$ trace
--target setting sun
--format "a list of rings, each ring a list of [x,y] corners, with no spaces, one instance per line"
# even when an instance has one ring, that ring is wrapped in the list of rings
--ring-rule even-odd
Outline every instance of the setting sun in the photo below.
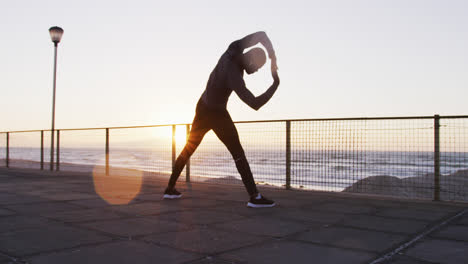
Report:
[[[185,144],[185,143],[187,140],[187,132],[186,127],[181,126],[177,126],[175,135],[175,139],[178,144]]]

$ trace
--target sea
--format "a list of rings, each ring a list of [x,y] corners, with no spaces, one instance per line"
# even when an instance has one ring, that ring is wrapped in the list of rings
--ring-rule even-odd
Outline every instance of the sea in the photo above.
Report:
[[[247,150],[246,155],[256,181],[267,184],[284,186],[286,182],[286,176],[288,168],[290,172],[292,185],[305,188],[340,191],[359,180],[372,176],[393,176],[398,178],[417,177],[434,173],[434,152],[368,151],[349,151],[299,150],[291,152],[290,162],[288,167],[285,151],[280,151],[256,149]],[[173,155],[171,149],[158,150],[148,149],[117,148],[111,150],[109,156],[110,167],[140,170],[165,174],[171,173]],[[205,149],[201,148],[194,153],[190,160],[190,172],[191,178],[200,177],[204,179],[217,180],[227,179],[232,180],[241,179],[238,173],[233,160],[228,151],[224,149]],[[105,165],[106,157],[103,149],[91,148],[60,148],[60,163],[88,167]],[[449,175],[468,168],[468,152],[440,152],[440,171],[442,175]],[[39,148],[14,147],[9,149],[9,156],[11,161],[29,161],[39,165],[41,158]],[[6,151],[3,147],[0,153],[0,166],[5,166]],[[49,149],[44,149],[44,161],[47,162],[51,159]]]

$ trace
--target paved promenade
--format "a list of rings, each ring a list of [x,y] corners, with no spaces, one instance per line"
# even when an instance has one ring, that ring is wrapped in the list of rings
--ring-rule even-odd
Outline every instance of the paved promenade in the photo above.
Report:
[[[234,263],[295,263],[370,263],[415,264],[448,263],[459,264],[468,262],[468,204],[390,199],[348,194],[281,190],[259,186],[262,193],[278,202],[276,208],[252,209],[246,207],[246,193],[242,186],[205,184],[180,182],[177,187],[184,195],[182,199],[171,201],[162,200],[162,193],[166,182],[149,177],[126,178],[80,173],[39,171],[0,168],[0,263],[68,264],[97,263],[104,264],[130,263],[134,264],[159,263],[221,264]]]

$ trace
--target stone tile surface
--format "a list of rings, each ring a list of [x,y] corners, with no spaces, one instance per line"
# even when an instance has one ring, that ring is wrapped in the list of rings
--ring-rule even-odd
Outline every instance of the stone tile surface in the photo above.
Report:
[[[110,240],[110,238],[93,232],[65,226],[59,225],[50,226],[40,228],[19,230],[0,234],[0,251],[15,256],[20,256],[49,251],[54,250],[58,250],[82,245],[86,244],[97,243]]]
[[[241,234],[237,232],[230,232],[222,231],[211,228],[198,228],[182,232],[173,232],[161,234],[157,234],[145,237],[144,240],[150,241],[171,246],[171,247],[180,248],[185,250],[209,254],[221,253],[222,252],[261,242],[266,240],[265,238],[252,235]]]
[[[99,208],[95,208],[93,209],[83,209],[79,210],[67,211],[52,213],[42,214],[42,216],[59,221],[66,222],[78,222],[95,221],[100,220],[115,219],[124,218],[124,216],[116,213],[106,208],[103,209]]]
[[[375,207],[371,205],[365,205],[347,202],[328,202],[317,205],[315,205],[307,207],[307,209],[321,211],[329,211],[338,213],[357,214],[371,214],[375,212]]]
[[[343,220],[347,215],[343,213],[329,212],[317,211],[310,209],[295,209],[291,210],[287,209],[288,210],[279,210],[273,213],[277,217],[281,219],[294,220],[313,223],[320,223],[324,225],[329,225],[337,223]]]
[[[266,217],[253,217],[246,219],[242,220],[238,220],[226,223],[220,224],[215,224],[214,227],[226,230],[236,231],[236,232],[248,234],[261,235],[273,237],[282,237],[300,232],[306,231],[309,227],[305,224]]]
[[[352,227],[356,227],[366,229],[399,233],[406,234],[414,234],[423,230],[428,226],[428,222],[418,220],[400,219],[391,219],[384,217],[373,216],[365,215],[348,216],[343,220],[342,225]]]
[[[15,216],[12,216],[0,217],[0,233],[5,232],[30,228],[39,227],[50,225],[53,225],[54,223],[44,217],[36,216],[13,215]]]
[[[16,214],[15,212],[4,208],[0,208],[0,217],[3,216],[8,216]]]
[[[420,220],[427,221],[433,221],[438,220],[446,216],[447,212],[442,211],[428,210],[424,210],[413,208],[386,208],[377,211],[376,215],[386,217],[390,217],[410,219]]]
[[[446,239],[456,240],[468,242],[468,226],[458,225],[451,225],[446,227],[445,227],[431,235],[431,237]]]
[[[322,246],[298,242],[284,241],[278,241],[245,248],[222,254],[221,257],[232,258],[251,263],[261,264],[282,263],[306,264],[315,263],[353,264],[360,264],[372,259],[374,255],[370,253]]]
[[[9,256],[17,258],[17,263],[178,263],[182,264],[305,263],[370,263],[392,249],[396,248],[425,231],[467,208],[467,204],[409,200],[336,193],[276,189],[271,187],[259,186],[260,192],[278,203],[274,208],[254,209],[246,207],[247,197],[242,184],[228,185],[179,181],[177,187],[185,195],[180,200],[162,200],[162,193],[167,183],[167,175],[144,175],[140,192],[136,194],[127,192],[127,186],[118,185],[100,194],[107,197],[107,202],[96,193],[92,175],[84,172],[57,172],[0,168],[0,183],[0,264],[11,262]],[[389,263],[404,264],[464,263],[468,254],[466,237],[468,222],[468,214],[448,223],[438,230],[424,237],[392,258]]]
[[[207,257],[187,263],[188,264],[245,264],[249,262],[232,259],[225,259],[218,257],[206,256]]]
[[[180,211],[164,214],[158,215],[158,219],[168,221],[177,222],[189,225],[195,225],[193,224],[203,225],[219,223],[225,223],[241,219],[245,218],[244,217],[225,212],[221,212],[212,210],[207,210],[199,209],[201,210]]]
[[[467,258],[468,254],[468,243],[455,241],[434,239],[427,239],[418,243],[413,247],[409,249],[404,253],[407,255],[419,259],[432,262],[444,264],[455,264],[466,263]]]
[[[361,249],[362,250],[378,252],[382,252],[395,246],[407,239],[407,236],[380,232],[348,228],[338,227],[328,227],[326,228],[317,228],[295,236],[294,239],[304,241],[328,245],[345,248]]]
[[[457,223],[461,225],[468,225],[468,213],[466,213],[459,219],[458,219]]]
[[[181,223],[165,221],[160,220],[156,217],[151,218],[148,217],[144,218],[135,218],[114,220],[104,221],[97,221],[83,224],[79,225],[82,226],[114,235],[129,237],[147,235],[154,233],[158,233],[176,231],[184,231],[190,229],[191,227]]]
[[[77,250],[66,251],[33,257],[27,260],[32,264],[60,264],[64,263],[71,264],[84,264],[82,263],[93,264],[109,263],[136,264],[172,263],[174,264],[181,263],[200,258],[199,255],[178,250],[159,246],[139,241],[124,241],[108,243],[91,247],[84,247]]]
[[[37,214],[41,215],[41,214],[57,212],[64,211],[68,211],[79,210],[83,208],[81,207],[76,205],[70,204],[63,202],[45,202],[47,203],[33,204],[21,204],[11,205],[7,206],[7,208],[18,213],[25,214]]]
[[[27,203],[36,203],[47,202],[50,200],[48,199],[36,196],[29,195],[15,194],[11,194],[3,193],[1,194],[0,195],[0,205],[24,204]]]

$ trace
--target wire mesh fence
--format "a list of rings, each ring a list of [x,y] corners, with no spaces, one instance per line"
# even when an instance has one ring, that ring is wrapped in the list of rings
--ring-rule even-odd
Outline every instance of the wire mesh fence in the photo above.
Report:
[[[4,133],[0,134],[0,166],[7,166],[6,151],[7,133]]]
[[[5,138],[1,145],[0,157],[1,163],[9,167],[42,169],[45,163],[44,158],[50,155],[50,144],[48,148],[43,144],[49,143],[50,141],[44,139],[45,131],[30,131],[32,132],[10,133],[3,134]]]
[[[429,119],[390,119],[388,120],[341,120],[297,122],[294,126],[293,153],[293,184],[302,188],[365,193],[401,196],[419,198],[431,198],[433,193],[432,180],[430,174],[433,170],[433,121]]]
[[[285,186],[285,126],[284,122],[270,122],[266,123],[240,123],[236,125],[239,134],[240,140],[245,152],[255,179],[258,183],[279,186]],[[202,142],[196,151],[192,156],[190,162],[190,169],[191,179],[198,181],[206,181],[218,183],[242,183],[233,158],[221,141],[216,136],[211,130],[204,138]]]
[[[468,149],[468,123],[466,119],[445,118],[440,120],[440,170],[441,174],[440,179],[440,195],[442,200],[468,200]]]
[[[169,175],[172,167],[172,140],[171,136],[172,126],[155,127],[130,129],[110,129],[109,134],[109,167],[116,169],[126,169],[130,168],[155,174]]]
[[[236,127],[256,182],[280,187],[341,192],[364,193],[412,198],[443,200],[468,201],[468,116],[436,117],[364,118],[291,120],[237,122]],[[56,169],[65,170],[92,171],[97,169],[113,174],[125,170],[130,177],[135,170],[168,179],[175,159],[185,145],[190,126],[186,124],[158,126],[63,130],[56,132]],[[178,180],[230,184],[243,184],[231,155],[221,141],[210,130],[190,160]],[[0,133],[0,166],[38,168],[49,169],[50,151],[50,131],[22,131],[18,132]]]
[[[99,129],[101,130],[60,130],[56,137],[58,144],[58,148],[56,152],[56,165],[59,164],[59,170],[68,171],[90,172],[97,168],[105,166],[105,130]]]

